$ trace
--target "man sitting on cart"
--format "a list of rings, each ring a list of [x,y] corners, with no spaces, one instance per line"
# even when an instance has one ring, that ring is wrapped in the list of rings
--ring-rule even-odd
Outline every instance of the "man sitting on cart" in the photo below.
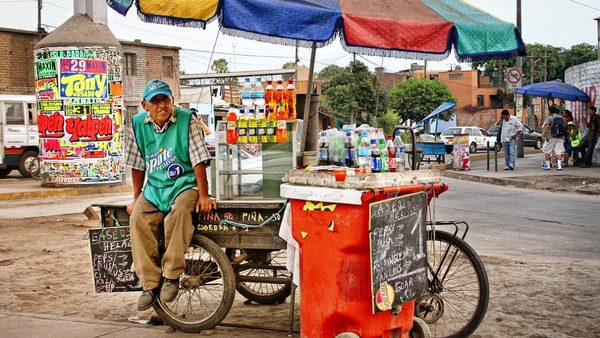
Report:
[[[192,211],[207,213],[212,209],[212,202],[209,196],[206,170],[211,158],[204,142],[204,135],[192,112],[174,105],[172,92],[168,84],[160,80],[151,80],[144,88],[142,105],[145,111],[132,117],[132,132],[128,133],[126,143],[126,164],[132,167],[133,201],[126,207],[130,215],[132,250],[135,271],[143,285],[143,292],[138,301],[138,310],[143,311],[152,307],[158,294],[162,302],[168,303],[175,299],[179,288],[179,277],[186,265],[184,255],[193,237]],[[164,240],[164,253],[161,258],[159,250],[159,241]]]

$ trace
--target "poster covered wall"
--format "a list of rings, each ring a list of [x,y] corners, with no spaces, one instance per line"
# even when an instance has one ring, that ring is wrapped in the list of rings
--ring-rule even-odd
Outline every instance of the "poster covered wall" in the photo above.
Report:
[[[36,99],[43,184],[56,184],[60,185],[79,184],[120,183],[123,179],[124,169],[122,123],[123,102],[122,59],[117,48],[39,48],[35,53],[35,73]]]

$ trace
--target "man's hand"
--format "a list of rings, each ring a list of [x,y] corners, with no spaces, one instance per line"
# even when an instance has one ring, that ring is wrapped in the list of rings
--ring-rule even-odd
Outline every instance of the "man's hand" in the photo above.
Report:
[[[200,213],[209,213],[212,209],[213,207],[216,208],[216,202],[212,200],[209,196],[204,195],[199,195],[196,205],[195,210],[195,212]]]
[[[127,205],[126,210],[129,215],[131,215],[133,211],[133,209],[137,200],[137,198],[135,199]]]

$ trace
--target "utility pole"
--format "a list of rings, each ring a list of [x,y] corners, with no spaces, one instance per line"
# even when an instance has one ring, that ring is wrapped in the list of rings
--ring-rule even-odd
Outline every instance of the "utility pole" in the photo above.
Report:
[[[547,81],[548,67],[548,52],[546,49],[544,52],[544,72],[543,77],[545,83]]]
[[[600,60],[600,17],[598,17],[593,20],[597,21],[597,40],[598,56],[598,60]]]
[[[38,33],[41,33],[42,31],[41,17],[42,11],[42,0],[38,0],[37,17],[37,29]]]
[[[516,20],[517,28],[522,37],[521,16],[521,0],[516,0]],[[524,157],[524,150],[523,137],[519,137],[517,140],[517,157],[522,158]],[[516,67],[521,69],[521,73],[522,71],[522,58],[521,56],[517,56],[516,61]],[[515,98],[517,94],[515,94]],[[520,108],[515,108],[518,109]]]

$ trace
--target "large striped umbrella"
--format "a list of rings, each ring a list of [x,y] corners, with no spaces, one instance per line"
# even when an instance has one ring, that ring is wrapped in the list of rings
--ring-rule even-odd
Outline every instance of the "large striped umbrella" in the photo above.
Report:
[[[169,0],[136,0],[138,14],[144,21],[190,27],[202,27],[215,18],[219,19],[221,30],[227,34],[263,41],[302,47],[320,47],[328,44],[339,36],[346,51],[369,55],[435,60],[445,59],[454,48],[458,60],[462,62],[506,58],[525,54],[525,49],[519,32],[513,24],[499,20],[485,12],[458,0]],[[106,0],[109,6],[124,16],[133,5],[133,0]]]

